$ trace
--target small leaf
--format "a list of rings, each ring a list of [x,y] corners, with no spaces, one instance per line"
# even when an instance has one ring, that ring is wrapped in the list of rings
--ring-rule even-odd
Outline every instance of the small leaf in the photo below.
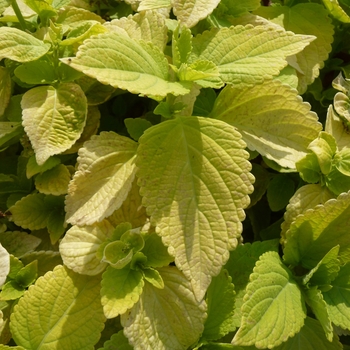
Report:
[[[161,276],[157,270],[152,268],[146,268],[142,270],[142,271],[144,279],[155,287],[159,289],[163,289],[164,287],[164,282]]]
[[[26,175],[28,179],[35,175],[39,173],[42,173],[53,168],[62,162],[61,161],[58,157],[53,156],[49,158],[44,164],[40,165],[37,164],[36,160],[34,155],[29,158],[29,159],[27,163]]]
[[[261,256],[250,278],[251,281],[247,287],[242,308],[242,324],[235,336],[232,342],[235,345],[247,346],[255,344],[259,348],[276,347],[299,332],[304,323],[306,315],[306,307],[300,290],[297,284],[293,279],[292,274],[282,262],[277,252],[267,252]]]
[[[191,30],[185,27],[181,27],[180,24],[173,33],[172,42],[172,48],[173,64],[178,68],[184,63],[186,63],[192,50],[192,35]]]
[[[0,298],[3,300],[9,301],[10,300],[14,300],[18,299],[22,297],[25,291],[25,287],[19,285],[15,280],[11,280],[7,282],[2,286],[2,290],[0,294]]]
[[[124,121],[125,125],[130,136],[136,141],[141,137],[145,130],[146,130],[153,125],[148,121],[148,120],[140,118],[125,118]]]
[[[25,232],[17,231],[9,231],[5,232],[2,232],[0,236],[0,242],[3,247],[11,254],[19,258],[33,250],[40,244],[41,240],[33,235],[29,234]]]
[[[55,88],[51,86],[44,86],[36,87],[26,92],[23,96],[21,104],[23,111],[23,123],[25,130],[28,135],[36,154],[36,160],[39,165],[43,165],[50,156],[61,153],[71,147],[80,136],[86,123],[87,105],[86,97],[78,84],[72,83],[64,83]]]
[[[110,264],[113,268],[118,269],[122,269],[131,262],[133,256],[133,252],[129,245],[121,241],[115,241],[113,242],[107,243],[105,247],[104,246],[103,256],[101,261]]]
[[[331,14],[334,17],[338,20],[344,23],[350,23],[350,18],[340,5],[338,0],[323,0],[324,5]]]
[[[107,318],[113,318],[124,313],[129,309],[138,301],[143,289],[144,284],[142,272],[128,268],[118,269],[108,266],[102,277],[101,288],[101,302],[103,306],[104,313]]]
[[[343,149],[336,153],[333,159],[333,164],[336,168],[338,171],[347,176],[350,176],[350,150],[346,148]]]
[[[36,280],[37,276],[38,266],[38,262],[35,260],[30,263],[22,268],[16,275],[15,280],[18,285],[24,288],[25,288],[32,284]]]
[[[143,249],[142,248],[142,252],[147,258],[147,266],[156,267],[161,267],[169,265],[170,263],[174,261],[174,258],[169,254],[167,249],[162,242],[161,238],[157,234],[153,233],[149,235],[146,235],[145,240],[145,245]]]
[[[119,135],[113,132],[103,132],[98,136],[94,136],[84,144],[84,147],[79,150],[78,169],[69,185],[68,192],[66,199],[66,219],[68,223],[80,225],[90,225],[96,222],[100,222],[120,207],[127,196],[133,182],[136,170],[134,159],[137,147],[136,143],[130,139]]]
[[[112,335],[112,336],[109,340],[104,343],[103,348],[99,348],[98,350],[117,350],[115,349],[122,350],[133,350],[133,349],[130,345],[127,338],[124,335],[122,330],[117,333]]]
[[[16,343],[30,350],[44,349],[50,347],[75,350],[90,350],[98,340],[104,325],[104,318],[99,296],[100,286],[100,277],[83,276],[70,271],[62,266],[58,266],[44,276],[39,278],[33,287],[32,285],[16,306],[11,317],[11,332]]]
[[[296,162],[296,168],[299,173],[301,178],[306,182],[313,184],[319,182],[321,178],[321,170],[319,162],[317,157],[315,153],[308,153],[302,158]]]

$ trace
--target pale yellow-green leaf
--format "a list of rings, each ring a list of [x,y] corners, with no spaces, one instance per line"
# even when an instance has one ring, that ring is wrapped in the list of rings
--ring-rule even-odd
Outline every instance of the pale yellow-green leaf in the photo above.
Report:
[[[168,63],[163,53],[154,44],[133,40],[129,36],[118,31],[119,32],[110,32],[93,37],[85,41],[80,47],[75,58],[65,58],[60,60],[63,62],[104,84],[108,84],[114,87],[130,91],[131,93],[147,95],[160,100],[169,93],[176,95],[181,95],[189,92],[189,88],[183,83],[169,81],[168,68]]]
[[[306,155],[308,146],[318,135],[322,128],[321,124],[317,120],[317,115],[310,110],[310,105],[302,100],[295,90],[277,80],[270,80],[261,85],[256,85],[252,87],[243,87],[227,86],[219,95],[212,111],[211,116],[226,122],[235,127],[241,134],[249,149],[258,151],[262,155],[276,162],[283,167],[295,168],[295,163]]]
[[[303,50],[316,37],[305,35],[299,35],[269,26],[258,26],[254,27],[251,25],[244,26],[238,25],[229,28],[213,29],[195,37],[193,40],[193,50],[190,58],[190,62],[200,59],[212,61],[218,67],[221,77],[224,82],[236,85],[243,84],[253,85],[260,83],[277,75],[287,64],[286,57],[293,55]]]
[[[340,5],[338,0],[323,0],[323,2],[325,6],[331,14],[334,17],[338,20],[344,23],[350,23],[350,18],[348,14],[344,11]]]
[[[205,18],[210,15],[220,2],[220,0],[173,0],[173,11],[178,21],[179,21],[189,28],[194,26],[201,20]]]
[[[37,39],[32,35],[26,32],[12,27],[0,27],[0,58],[8,58],[15,61],[20,62],[27,62],[35,60],[46,54],[50,48],[50,44],[49,44]]]
[[[100,259],[96,257],[96,253],[101,244],[105,242],[109,237],[110,239],[115,228],[106,220],[90,226],[79,227],[75,225],[68,230],[60,243],[59,249],[64,263],[67,267],[80,274],[93,275],[99,274],[105,269],[108,264],[106,263],[102,263]]]
[[[37,190],[41,193],[47,194],[47,195],[51,194],[56,196],[63,195],[67,193],[68,185],[71,178],[71,175],[67,167],[63,164],[59,164],[59,165],[36,176],[35,181],[35,186]]]
[[[28,350],[45,350],[58,349],[81,350],[92,350],[100,337],[100,333],[104,327],[104,317],[100,299],[100,276],[92,277],[77,274],[62,266],[58,266],[36,281],[35,285],[31,286],[16,306],[11,317],[11,331],[17,344]]]
[[[86,98],[80,86],[74,83],[65,83],[60,85],[56,88],[52,86],[42,86],[36,87],[26,92],[23,96],[21,104],[23,111],[23,125],[35,152],[37,162],[40,166],[52,155],[59,154],[70,148],[80,136],[86,123],[87,105]]]
[[[136,168],[134,162],[135,155],[137,148],[137,143],[127,137],[121,136],[113,132],[104,132],[97,136],[94,136],[84,144],[84,147],[79,150],[78,169],[69,185],[66,201],[66,221],[74,225],[89,225],[101,221],[120,207],[127,196],[135,176]]]
[[[204,301],[198,302],[196,299],[190,283],[181,273],[176,267],[165,267],[158,270],[164,282],[164,289],[160,289],[155,287],[149,283],[145,283],[144,289],[139,301],[131,310],[122,315],[121,320],[124,327],[124,333],[135,349],[149,349],[166,350],[170,349],[183,350],[187,349],[197,341],[204,328],[203,326],[206,316],[206,305]]]
[[[0,118],[4,113],[4,112],[10,101],[11,95],[12,86],[12,82],[10,73],[8,69],[4,67],[0,67]]]
[[[314,208],[319,204],[323,204],[330,199],[336,197],[333,193],[329,191],[327,187],[319,184],[308,184],[303,186],[298,189],[290,200],[286,208],[286,211],[284,215],[284,221],[281,226],[281,241],[283,244],[286,238],[286,234],[292,222],[296,219],[298,215],[303,214],[306,210]]]
[[[10,270],[10,255],[6,249],[0,244],[0,289],[5,282],[8,274]]]
[[[137,10],[140,11],[144,11],[162,8],[171,8],[172,4],[172,0],[141,0]]]
[[[338,149],[341,150],[346,147],[349,147],[350,141],[350,137],[349,132],[342,119],[341,120],[337,114],[336,114],[332,105],[330,105],[327,112],[327,116],[325,128],[325,131],[332,135],[335,139],[337,144]]]
[[[166,26],[164,17],[156,11],[150,10],[152,11],[145,11],[128,17],[124,17],[107,22],[105,25],[108,29],[113,31],[114,27],[122,28],[132,39],[137,40],[142,40],[146,42],[151,42],[161,50],[163,51],[168,39],[167,32],[168,31]]]
[[[319,76],[319,70],[324,67],[324,62],[327,58],[332,48],[333,36],[334,32],[332,23],[328,15],[328,11],[321,5],[313,3],[301,3],[292,7],[286,6],[266,7],[262,6],[254,13],[260,16],[264,17],[288,30],[301,35],[311,35],[317,38],[301,52],[296,54],[297,63],[304,74],[298,73],[299,80],[298,89],[300,94],[305,92],[308,85],[312,83],[315,78]]]
[[[105,22],[100,16],[94,13],[83,8],[72,6],[65,6],[59,10],[57,19],[55,20],[55,24],[60,24],[66,26],[70,29],[72,29],[80,25],[82,22],[91,20],[96,21],[102,24]]]
[[[211,280],[211,276],[217,275],[229,256],[229,251],[236,247],[242,228],[241,222],[245,216],[244,209],[249,203],[248,193],[252,192],[253,176],[249,173],[251,166],[247,160],[248,154],[244,149],[245,145],[235,128],[218,120],[201,117],[178,117],[147,129],[141,138],[137,158],[139,183],[144,206],[151,217],[151,223],[156,226],[158,234],[162,236],[164,244],[169,247],[169,253],[175,257],[176,264],[192,283],[196,296],[201,300]]]

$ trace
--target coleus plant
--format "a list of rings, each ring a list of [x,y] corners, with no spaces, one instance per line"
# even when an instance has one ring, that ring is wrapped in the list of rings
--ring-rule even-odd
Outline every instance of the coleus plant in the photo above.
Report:
[[[267,7],[256,0],[243,1],[161,0],[94,2],[74,0],[5,0],[0,3],[0,76],[0,206],[1,214],[0,239],[0,311],[0,348],[35,349],[254,349],[258,348],[293,349],[344,349],[350,329],[350,245],[348,237],[350,203],[350,175],[348,139],[350,82],[346,63],[332,58],[336,53],[348,53],[334,44],[346,38],[349,19],[347,1],[273,1]],[[329,93],[320,83],[323,69],[344,71],[333,81],[334,103],[328,109],[324,128],[302,95],[314,94],[322,106]]]

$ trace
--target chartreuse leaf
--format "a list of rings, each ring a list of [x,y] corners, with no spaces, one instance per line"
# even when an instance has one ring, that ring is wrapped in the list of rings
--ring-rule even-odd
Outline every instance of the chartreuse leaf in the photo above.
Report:
[[[172,50],[173,64],[178,68],[184,63],[186,63],[192,50],[192,35],[191,30],[185,27],[181,27],[180,24],[173,33],[172,40]]]
[[[216,340],[221,338],[228,333],[234,331],[236,327],[233,320],[234,314],[235,293],[234,286],[231,282],[232,278],[228,274],[227,270],[223,269],[218,276],[214,277],[208,289],[206,297],[206,302],[208,306],[208,317],[205,322],[202,337],[206,340]]]
[[[141,138],[137,158],[139,183],[143,197],[143,204],[151,218],[151,223],[157,227],[157,233],[162,236],[164,244],[169,247],[169,253],[175,256],[175,263],[191,281],[197,298],[202,299],[211,280],[211,276],[218,274],[223,264],[227,261],[230,252],[236,245],[242,229],[240,221],[244,218],[244,209],[249,203],[248,195],[253,189],[247,152],[239,134],[233,127],[220,121],[201,117],[178,117],[147,129]]]
[[[338,20],[344,23],[350,23],[350,18],[340,5],[338,0],[323,0],[323,2],[325,6],[331,14],[334,17]]]
[[[101,244],[102,244],[113,235],[114,228],[106,219],[101,222],[90,226],[78,227],[80,226],[73,226],[68,230],[60,243],[59,249],[64,263],[67,267],[78,273],[90,275],[97,275],[106,269],[107,263],[102,263],[100,258],[96,256],[96,254]]]
[[[55,167],[44,172],[36,176],[35,181],[35,186],[38,191],[45,194],[49,195],[49,194],[57,196],[63,195],[67,193],[68,187],[69,182],[71,178],[71,174],[66,166],[62,164],[60,164]]]
[[[148,120],[140,118],[127,118],[123,120],[130,136],[136,141],[141,137],[145,130],[146,130],[153,125],[148,121]]]
[[[11,254],[19,258],[33,250],[40,244],[41,240],[33,235],[29,234],[25,232],[17,231],[7,231],[1,233],[0,238],[0,242],[3,247]]]
[[[78,169],[69,185],[68,192],[66,199],[66,219],[68,223],[79,225],[90,225],[101,220],[110,215],[121,206],[127,195],[134,179],[136,168],[134,163],[134,159],[137,148],[137,143],[130,139],[119,135],[113,132],[102,132],[99,136],[94,136],[84,144],[84,147],[79,150]]]
[[[350,260],[350,245],[347,236],[347,221],[350,214],[350,193],[343,193],[336,199],[331,199],[324,204],[308,210],[302,216],[298,216],[294,222],[290,225],[290,229],[286,234],[286,239],[284,253],[284,260],[286,264],[297,265],[301,263],[304,267],[310,269],[314,268],[325,255],[334,247],[338,245],[340,246],[338,257],[339,261],[343,264]]]
[[[142,252],[147,258],[147,265],[153,267],[159,267],[168,266],[175,259],[168,253],[167,249],[162,242],[160,237],[157,234],[153,233],[145,236],[145,245],[143,249],[142,248]]]
[[[3,67],[0,67],[0,116],[4,115],[5,110],[8,105],[10,101],[12,84],[10,72],[7,68]]]
[[[7,276],[10,270],[10,255],[6,249],[0,244],[0,287],[5,283]]]
[[[41,57],[47,53],[51,46],[51,45],[40,40],[39,40],[30,34],[24,31],[11,27],[0,27],[0,58],[8,58],[15,61],[20,62],[26,62],[33,61]]]
[[[55,16],[57,12],[51,5],[52,1],[48,0],[24,0],[24,3],[39,15],[42,20],[45,19]]]
[[[304,323],[306,315],[306,307],[300,290],[297,284],[294,280],[291,272],[282,262],[277,252],[266,252],[261,256],[254,269],[253,273],[250,277],[250,282],[247,287],[242,308],[242,324],[232,341],[234,345],[248,346],[254,344],[258,348],[276,347],[299,332]]]
[[[144,279],[155,287],[161,289],[165,288],[164,287],[164,282],[160,274],[156,269],[150,268],[146,268],[142,269],[142,272]]]
[[[337,336],[335,335],[332,342],[329,342],[326,337],[323,329],[319,321],[309,317],[306,317],[304,326],[301,329],[294,337],[289,339],[285,343],[273,349],[278,350],[340,350],[343,348]]]
[[[101,301],[104,313],[107,318],[113,318],[124,313],[129,309],[133,307],[134,305],[138,301],[143,289],[144,285],[143,275],[141,271],[134,270],[129,268],[117,269],[109,266],[103,274],[101,285]]]
[[[170,0],[141,0],[139,5],[138,7],[138,11],[143,11],[161,8],[170,8],[172,4],[172,1]]]
[[[221,0],[175,0],[171,3],[173,3],[173,11],[179,22],[183,23],[186,27],[190,28],[194,26],[201,20],[207,17],[216,8],[220,1]]]
[[[296,61],[298,65],[298,75],[299,79],[298,90],[301,95],[306,91],[308,85],[312,83],[315,78],[319,76],[319,70],[324,67],[324,62],[328,57],[329,53],[331,52],[334,32],[332,22],[327,11],[322,5],[313,3],[302,3],[291,7],[287,6],[266,7],[262,6],[254,13],[267,19],[283,27],[287,30],[300,35],[311,35],[317,38],[301,52],[296,54]]]
[[[11,317],[11,330],[15,342],[29,350],[36,350],[54,348],[83,350],[93,349],[94,344],[97,343],[104,325],[104,316],[100,301],[100,276],[92,277],[77,274],[61,266],[59,266],[36,281],[35,285],[31,286],[16,306]]]
[[[261,2],[258,0],[233,1],[228,0],[221,0],[220,5],[221,6],[225,8],[225,14],[236,17],[240,16],[246,13],[247,12],[255,10],[260,7]]]
[[[194,294],[191,284],[176,267],[165,267],[158,270],[164,282],[164,289],[155,288],[152,284],[145,283],[142,294],[137,304],[130,310],[121,316],[121,321],[124,328],[124,332],[130,343],[137,349],[142,347],[152,349],[162,350],[171,349],[186,349],[197,341],[203,330],[203,324],[206,317],[206,305],[204,301],[198,302]]]
[[[321,170],[319,162],[317,157],[315,153],[309,153],[307,154],[302,158],[296,162],[296,168],[299,173],[301,178],[306,182],[313,184],[318,183],[321,179]]]
[[[116,350],[114,349],[123,350],[133,350],[133,349],[129,343],[127,338],[124,335],[122,330],[117,333],[112,335],[112,336],[109,340],[104,343],[103,348],[99,348],[98,350]]]
[[[137,40],[142,40],[146,42],[150,42],[157,46],[162,51],[163,51],[168,39],[167,34],[167,28],[165,24],[165,17],[156,11],[152,10],[139,13],[132,16],[124,17],[107,22],[105,26],[112,31],[115,26],[123,29],[132,39]]]
[[[258,151],[262,155],[284,167],[295,168],[295,163],[308,153],[307,147],[318,135],[322,128],[321,124],[317,120],[317,115],[310,110],[310,105],[302,101],[295,90],[277,80],[272,80],[260,85],[256,85],[252,87],[244,87],[228,86],[223,89],[216,100],[210,116],[224,121],[237,128],[240,132],[249,149]]]
[[[35,175],[39,173],[42,173],[53,168],[62,162],[61,161],[58,157],[53,156],[49,158],[44,164],[40,165],[37,164],[36,160],[34,155],[29,158],[29,159],[27,163],[26,175],[28,179]]]
[[[238,25],[233,27],[219,29],[215,28],[195,37],[192,42],[193,48],[189,63],[198,60],[207,60],[211,61],[218,67],[221,79],[226,83],[234,84],[236,86],[254,85],[261,83],[267,79],[271,79],[273,75],[278,75],[280,70],[287,65],[286,57],[297,53],[304,49],[309,43],[315,39],[313,36],[299,35],[274,28],[261,26],[254,27],[250,25],[244,26]]]
[[[43,165],[50,156],[61,153],[71,147],[80,136],[85,125],[87,112],[87,103],[86,98],[80,86],[74,83],[65,83],[60,85],[56,88],[52,86],[44,86],[36,87],[26,92],[23,96],[21,104],[23,111],[23,124],[26,132],[30,140],[36,155],[36,160],[39,165]]]
[[[113,268],[118,269],[122,269],[131,262],[133,256],[133,252],[131,248],[124,242],[118,240],[113,242],[108,243],[104,248],[102,260],[100,261],[110,264]]]
[[[328,312],[331,320],[336,326],[339,326],[344,329],[350,329],[350,314],[348,305],[350,301],[350,264],[348,263],[340,268],[339,273],[335,280],[331,282],[332,288],[328,291],[323,293],[324,299],[327,305]]]
[[[85,9],[74,6],[64,6],[60,11],[58,16],[56,20],[55,19],[55,24],[62,24],[63,26],[67,26],[71,29],[75,28],[85,21],[96,21],[102,24],[106,21],[101,18],[101,17],[93,12],[89,11]]]
[[[168,63],[163,53],[153,44],[134,40],[119,31],[102,34],[91,38],[87,40],[80,46],[76,58],[67,58],[61,59],[63,62],[91,77],[96,79],[102,83],[111,85],[116,88],[128,90],[132,93],[148,95],[157,99],[161,99],[169,93],[176,95],[185,94],[189,92],[189,88],[182,84],[177,82],[170,82],[168,74]]]

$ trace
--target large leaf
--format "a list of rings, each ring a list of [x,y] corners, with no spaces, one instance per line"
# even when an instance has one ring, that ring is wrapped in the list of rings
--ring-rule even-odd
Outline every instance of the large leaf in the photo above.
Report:
[[[201,300],[211,280],[211,276],[217,275],[229,256],[229,251],[236,247],[242,228],[241,222],[245,216],[243,209],[249,204],[248,194],[253,191],[253,176],[249,173],[250,167],[240,134],[231,126],[220,121],[201,117],[179,117],[149,128],[139,140],[140,144],[137,157],[137,163],[140,169],[138,175],[144,205],[165,245],[169,246],[169,251],[175,258],[176,264],[192,282],[196,296]]]
[[[232,341],[234,345],[248,346],[254,344],[259,348],[272,348],[277,346],[299,332],[300,328],[303,326],[306,315],[306,307],[300,290],[297,284],[293,279],[292,274],[282,262],[277,252],[267,252],[261,256],[250,278],[251,281],[247,287],[242,308],[242,324]]]
[[[308,151],[307,147],[317,136],[322,127],[317,120],[317,115],[310,110],[310,105],[302,101],[295,90],[277,80],[272,80],[250,88],[246,87],[227,86],[219,95],[210,116],[224,121],[237,128],[250,149],[256,151],[284,167],[295,168],[295,162],[305,156]]]
[[[89,225],[101,221],[106,217],[110,215],[121,206],[131,188],[135,175],[136,168],[134,163],[134,159],[137,148],[137,143],[127,137],[121,136],[113,132],[102,132],[99,136],[94,136],[84,144],[84,147],[79,150],[78,169],[73,178],[68,189],[68,195],[66,199],[66,218],[67,222],[77,225]]]
[[[71,83],[60,84],[57,88],[50,86],[42,86],[34,88],[26,92],[23,96],[21,104],[23,111],[23,124],[36,154],[37,164],[42,165],[50,156],[61,153],[71,147],[80,136],[85,125],[87,112],[87,101],[83,91],[78,84]]]
[[[196,342],[203,330],[203,325],[206,315],[205,311],[206,305],[204,301],[198,302],[195,297],[190,284],[177,268],[173,267],[165,267],[159,270],[164,283],[164,289],[155,288],[151,283],[146,283],[139,301],[131,310],[122,315],[121,319],[125,334],[135,349],[140,349],[144,348],[161,350],[174,349],[186,349]]]
[[[11,331],[17,344],[22,346],[28,350],[60,349],[83,350],[92,350],[97,342],[104,325],[104,317],[100,300],[100,277],[83,276],[70,271],[62,266],[58,266],[44,276],[38,279],[34,286],[31,286],[16,306],[11,317]]]
[[[179,21],[185,25],[190,28],[197,24],[201,20],[207,17],[216,7],[219,4],[220,0],[173,0],[173,11]]]
[[[327,12],[322,5],[312,3],[303,3],[290,7],[286,6],[266,7],[261,7],[254,13],[266,18],[275,23],[280,25],[286,29],[298,34],[314,35],[317,39],[301,52],[296,55],[296,62],[300,71],[298,74],[299,79],[298,90],[301,94],[305,92],[308,85],[312,83],[315,78],[319,76],[319,70],[324,66],[324,62],[327,58],[332,49],[331,44],[333,41],[333,26]]]
[[[4,58],[8,58],[15,61],[20,62],[27,62],[35,60],[46,54],[50,48],[50,44],[44,42],[36,38],[30,34],[25,31],[16,28],[10,27],[0,27],[0,59]]]
[[[97,223],[91,226],[86,226],[82,227],[74,226],[69,229],[60,243],[59,249],[64,263],[67,267],[78,273],[90,275],[95,275],[101,273],[106,268],[107,264],[102,262],[96,255],[97,252],[101,244],[111,237],[114,230],[113,225],[112,227],[106,219],[100,223]]]
[[[338,258],[342,264],[350,260],[350,243],[348,237],[348,218],[350,214],[350,193],[343,193],[336,199],[331,199],[323,205],[319,205],[314,209],[307,210],[304,215],[299,216],[291,225],[289,230],[286,234],[286,239],[284,253],[284,259],[287,264],[297,265],[300,263],[306,268],[313,269],[323,257],[334,247],[338,245],[340,246]]]
[[[63,62],[104,84],[109,84],[116,88],[124,89],[128,90],[132,93],[137,93],[151,96],[157,99],[161,99],[169,93],[179,95],[188,93],[189,89],[182,84],[175,82],[170,82],[168,74],[168,63],[163,53],[153,44],[134,40],[120,31],[116,32],[112,32],[93,37],[85,41],[83,45],[79,46],[79,50],[75,58],[69,58],[61,59]]]
[[[191,61],[200,60],[208,60],[213,62],[218,67],[221,77],[224,82],[238,85],[252,85],[261,83],[267,79],[271,79],[273,75],[278,75],[281,69],[287,65],[286,57],[297,53],[304,49],[316,37],[304,35],[299,35],[274,28],[261,26],[254,27],[250,25],[244,26],[239,25],[228,28],[213,29],[195,37],[193,40],[193,49],[191,57]]]

